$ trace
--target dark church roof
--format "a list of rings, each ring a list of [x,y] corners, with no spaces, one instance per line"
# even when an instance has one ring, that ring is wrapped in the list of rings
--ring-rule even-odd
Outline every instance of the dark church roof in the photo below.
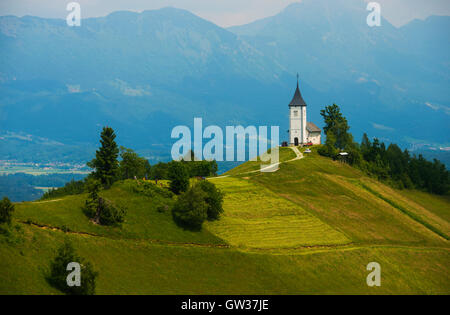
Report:
[[[290,106],[306,106],[306,104],[302,97],[299,87],[299,84],[297,80],[297,87],[293,98],[289,105]]]

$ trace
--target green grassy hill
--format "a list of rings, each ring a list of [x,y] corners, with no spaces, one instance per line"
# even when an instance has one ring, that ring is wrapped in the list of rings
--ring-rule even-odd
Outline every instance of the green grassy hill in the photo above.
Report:
[[[308,293],[343,294],[450,294],[450,222],[450,198],[416,191],[395,190],[366,176],[352,167],[319,156],[314,152],[298,160],[293,160],[297,155],[289,148],[282,148],[280,154],[280,170],[272,173],[252,172],[259,168],[259,162],[248,162],[220,177],[209,179],[225,192],[224,213],[220,221],[206,223],[201,232],[187,231],[175,226],[170,211],[161,212],[157,210],[162,205],[171,205],[174,201],[164,194],[144,195],[135,189],[137,184],[133,181],[120,182],[101,194],[115,203],[129,208],[123,227],[107,227],[95,225],[86,218],[81,209],[86,195],[70,196],[43,202],[17,203],[10,235],[0,234],[0,294],[60,294],[45,281],[45,271],[57,248],[67,238],[72,241],[79,254],[92,262],[99,273],[97,284],[97,294],[304,294]],[[382,270],[381,288],[366,286],[367,264],[373,261],[380,263]]]

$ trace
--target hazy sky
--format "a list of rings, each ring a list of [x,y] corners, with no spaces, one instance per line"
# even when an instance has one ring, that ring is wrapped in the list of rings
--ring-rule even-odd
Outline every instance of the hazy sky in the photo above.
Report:
[[[244,24],[258,19],[277,14],[288,5],[299,0],[78,0],[82,10],[82,17],[88,17],[103,16],[118,10],[127,10],[140,11],[171,6],[188,10],[221,26],[227,26]],[[377,0],[381,5],[382,15],[392,23],[398,26],[406,23],[415,18],[425,18],[430,15],[450,15],[450,0]],[[0,15],[31,15],[44,17],[65,18],[67,14],[66,5],[73,0],[0,0]]]

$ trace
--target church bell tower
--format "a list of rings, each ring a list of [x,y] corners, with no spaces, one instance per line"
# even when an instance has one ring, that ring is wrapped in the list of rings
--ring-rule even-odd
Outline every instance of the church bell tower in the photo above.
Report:
[[[306,104],[302,97],[299,87],[299,77],[297,73],[297,85],[294,96],[292,100],[289,105],[290,115],[289,138],[289,145],[294,146],[307,143],[306,124],[307,126],[306,111]]]

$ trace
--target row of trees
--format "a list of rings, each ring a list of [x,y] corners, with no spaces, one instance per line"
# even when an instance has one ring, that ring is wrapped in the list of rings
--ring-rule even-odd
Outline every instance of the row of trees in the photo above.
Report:
[[[417,156],[411,156],[407,149],[402,151],[398,145],[394,144],[387,146],[382,142],[377,139],[370,141],[366,133],[364,135],[361,144],[355,143],[353,137],[349,131],[350,128],[346,119],[341,112],[339,106],[334,104],[321,111],[325,123],[324,132],[327,138],[324,146],[318,149],[319,154],[336,159],[340,152],[344,151],[348,153],[346,161],[350,164],[381,180],[386,181],[399,188],[415,188],[425,190],[432,193],[439,194],[448,194],[450,191],[450,175],[444,164],[435,159],[433,162],[427,160],[421,155]]]
[[[178,194],[181,191],[185,191],[187,187],[185,178],[194,177],[201,177],[216,176],[218,169],[216,161],[195,161],[193,157],[190,162],[183,160],[179,162],[173,161],[166,163],[160,162],[151,166],[148,160],[140,156],[131,149],[122,146],[119,148],[115,140],[116,135],[113,129],[109,127],[104,127],[102,131],[100,141],[101,145],[97,151],[95,158],[86,164],[95,170],[85,180],[68,182],[64,187],[50,190],[43,195],[42,199],[54,198],[72,194],[80,194],[86,191],[89,179],[95,179],[100,181],[103,187],[108,188],[116,181],[136,178],[141,179],[143,178],[155,180],[170,180],[175,182],[172,185],[171,190]]]
[[[116,136],[113,129],[109,127],[105,127],[101,134],[101,146],[96,152],[96,157],[86,165],[94,169],[93,176],[101,181],[105,187],[109,187],[114,181],[135,178],[145,178],[158,180],[163,179],[171,179],[171,167],[174,167],[174,161],[167,163],[159,163],[152,167],[146,158],[141,157],[131,149],[123,147],[119,149],[115,141]],[[194,161],[193,155],[191,161],[181,161],[190,177],[199,176],[199,177],[216,176],[218,169],[216,161]],[[117,160],[120,154],[121,161]]]

